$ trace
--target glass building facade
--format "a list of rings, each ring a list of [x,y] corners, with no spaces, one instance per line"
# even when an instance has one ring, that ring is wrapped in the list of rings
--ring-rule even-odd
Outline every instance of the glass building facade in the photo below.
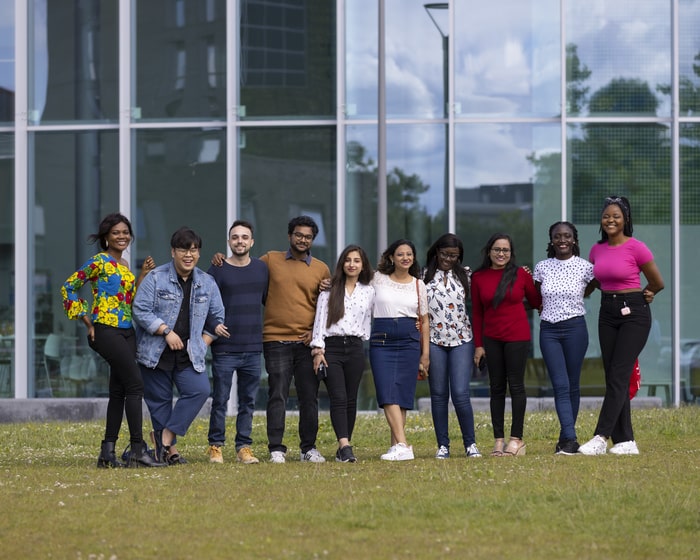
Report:
[[[249,219],[256,227],[255,254],[287,247],[286,225],[291,216],[310,214],[321,228],[312,253],[332,266],[345,244],[360,243],[375,261],[387,243],[402,236],[414,240],[421,262],[430,243],[444,231],[455,231],[465,243],[465,263],[476,269],[489,234],[502,230],[513,236],[519,263],[531,266],[546,256],[548,225],[565,218],[578,226],[583,256],[597,239],[603,198],[614,193],[631,199],[636,235],[651,247],[667,286],[653,304],[654,328],[641,359],[643,393],[661,395],[667,405],[694,400],[700,392],[700,301],[693,295],[700,269],[693,247],[700,235],[700,0],[519,0],[426,2],[403,0],[0,0],[0,397],[104,396],[108,369],[88,350],[83,326],[64,316],[59,290],[64,279],[97,250],[85,241],[105,214],[119,210],[131,218],[137,236],[127,257],[135,269],[150,254],[158,264],[168,261],[170,233],[185,224],[204,238],[201,266],[207,268],[210,254],[225,250],[227,229],[235,218]],[[591,360],[597,356],[597,294],[587,304]],[[533,358],[538,358],[537,319],[533,318]]]

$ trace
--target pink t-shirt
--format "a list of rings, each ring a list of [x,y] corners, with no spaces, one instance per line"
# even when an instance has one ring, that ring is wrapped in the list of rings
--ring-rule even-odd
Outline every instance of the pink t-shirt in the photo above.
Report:
[[[623,245],[611,246],[606,242],[594,244],[589,253],[589,259],[594,265],[594,276],[600,283],[601,291],[616,291],[628,289],[641,289],[640,272],[643,265],[653,260],[653,254],[644,243],[635,238],[629,238]]]

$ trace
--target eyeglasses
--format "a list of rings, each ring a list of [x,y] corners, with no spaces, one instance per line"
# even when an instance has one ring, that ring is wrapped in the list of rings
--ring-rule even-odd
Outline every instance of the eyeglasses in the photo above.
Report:
[[[452,260],[452,261],[460,259],[459,258],[459,253],[450,253],[442,251],[438,251],[438,256],[443,259],[448,260]]]
[[[176,248],[175,250],[178,255],[184,256],[188,254],[188,253],[193,256],[197,256],[199,253],[200,249],[197,247],[186,248]]]
[[[508,255],[511,251],[511,249],[507,248],[499,248],[495,247],[491,249],[491,252],[498,254]]]
[[[313,241],[313,235],[311,234],[304,234],[300,232],[295,231],[292,235],[299,241],[303,240],[309,242]]]

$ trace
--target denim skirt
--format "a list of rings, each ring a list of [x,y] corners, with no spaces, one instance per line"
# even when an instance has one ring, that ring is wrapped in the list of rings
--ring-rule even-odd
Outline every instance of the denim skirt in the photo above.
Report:
[[[420,333],[416,327],[416,318],[375,318],[373,324],[370,340],[370,361],[376,390],[377,402],[379,407],[389,404],[396,404],[405,409],[413,409],[414,404],[420,353]]]

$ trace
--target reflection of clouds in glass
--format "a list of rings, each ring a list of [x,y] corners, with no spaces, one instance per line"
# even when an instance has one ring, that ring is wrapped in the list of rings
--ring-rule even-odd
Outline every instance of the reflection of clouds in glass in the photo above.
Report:
[[[546,125],[535,127],[531,125],[459,125],[456,129],[455,183],[457,188],[472,188],[483,185],[524,182],[533,180],[534,170],[527,157],[533,153],[560,152],[556,136],[557,127]],[[556,133],[546,134],[547,128],[551,128]],[[498,161],[498,165],[493,165],[495,157]]]
[[[0,1],[0,86],[10,90],[14,90],[14,16],[13,2],[4,1]]]
[[[567,42],[577,44],[579,59],[593,72],[586,84],[590,86],[590,94],[609,84],[614,78],[639,79],[646,82],[661,102],[658,114],[670,114],[670,99],[656,91],[657,84],[671,84],[671,60],[669,54],[671,28],[670,13],[667,0],[659,0],[640,2],[636,0],[619,0],[615,2],[598,1],[582,3],[574,2],[567,5]]]
[[[38,118],[40,119],[46,104],[46,93],[48,78],[49,57],[47,43],[47,11],[46,0],[34,0],[34,12],[33,16],[34,26],[30,47],[30,57],[33,53],[34,74],[33,81],[33,88],[30,92],[30,110],[36,110]]]

